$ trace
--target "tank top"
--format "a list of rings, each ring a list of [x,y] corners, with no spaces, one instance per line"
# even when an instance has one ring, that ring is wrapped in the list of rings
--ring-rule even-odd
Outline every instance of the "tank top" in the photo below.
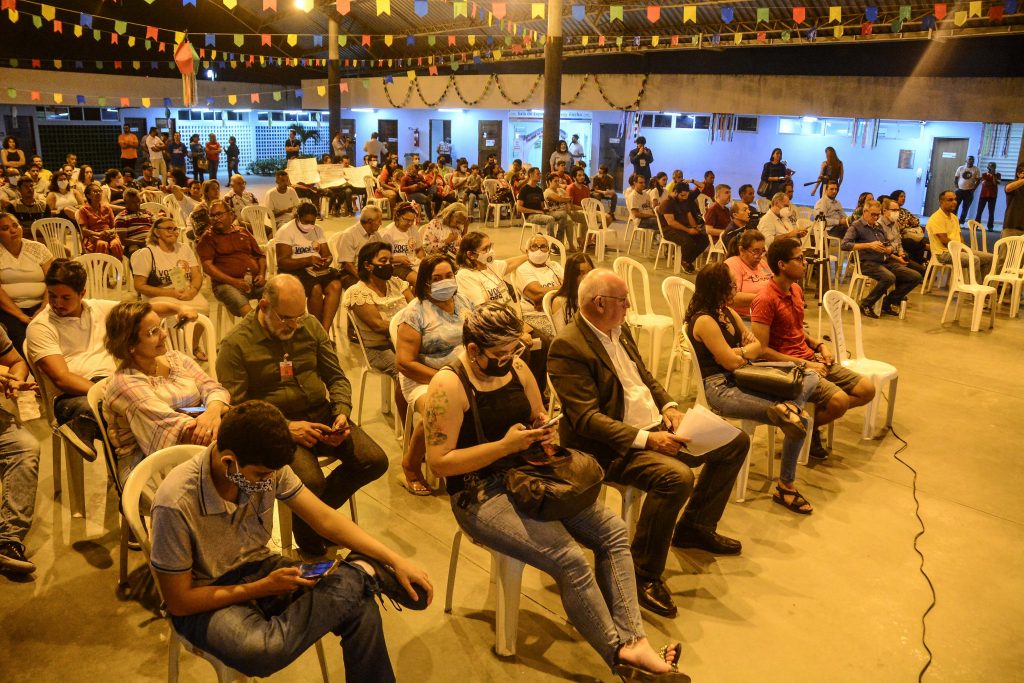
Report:
[[[704,343],[693,337],[692,325],[688,323],[687,330],[700,367],[702,377],[706,379],[712,376],[720,374],[728,374],[731,372],[719,365],[713,354]],[[733,348],[739,346],[742,341],[742,335],[735,312],[729,309],[729,313],[732,318],[733,332],[729,332],[725,323],[716,320],[728,345]]]
[[[496,390],[482,392],[473,387],[463,375],[466,371],[458,360],[445,368],[459,374],[468,391],[473,391],[484,437],[488,443],[501,440],[513,424],[529,424],[532,409],[517,372],[513,368],[511,381]],[[466,488],[466,478],[471,475],[483,478],[522,463],[517,453],[500,459],[472,473],[447,477],[446,486],[450,496]],[[469,448],[480,444],[471,408],[465,413],[457,440],[456,448]]]

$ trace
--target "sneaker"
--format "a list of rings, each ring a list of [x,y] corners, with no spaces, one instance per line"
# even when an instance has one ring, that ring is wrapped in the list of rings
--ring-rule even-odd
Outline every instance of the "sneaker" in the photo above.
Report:
[[[28,574],[34,572],[37,567],[25,557],[24,546],[20,543],[11,541],[0,543],[0,570],[23,574]]]
[[[886,315],[898,317],[900,313],[899,307],[893,304],[883,304],[881,311],[883,315]]]
[[[812,440],[809,450],[809,456],[817,460],[822,461],[829,458],[829,451],[822,445],[820,434],[817,429],[813,431]]]
[[[72,425],[73,420],[57,427],[57,432],[80,452],[85,460],[89,462],[95,461],[97,457],[97,452],[89,443],[86,437],[76,432]]]

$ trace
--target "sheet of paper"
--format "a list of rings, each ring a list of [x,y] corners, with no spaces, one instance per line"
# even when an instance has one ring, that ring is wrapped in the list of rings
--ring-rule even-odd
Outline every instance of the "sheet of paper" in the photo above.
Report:
[[[688,453],[698,456],[725,445],[734,439],[741,430],[701,405],[696,405],[686,412],[676,434],[690,440],[684,447]]]
[[[289,180],[294,183],[316,184],[321,180],[318,173],[316,159],[312,158],[296,158],[288,161],[286,168],[289,176]]]

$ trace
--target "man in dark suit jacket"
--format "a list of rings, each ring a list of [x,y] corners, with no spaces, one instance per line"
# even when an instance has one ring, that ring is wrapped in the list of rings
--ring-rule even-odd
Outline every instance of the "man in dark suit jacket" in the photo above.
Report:
[[[673,433],[684,416],[677,405],[644,365],[636,344],[623,322],[628,308],[626,282],[604,268],[590,272],[580,284],[579,297],[580,311],[554,340],[549,351],[547,368],[567,419],[560,421],[561,444],[593,454],[605,468],[607,481],[636,487],[647,492],[632,545],[640,604],[658,615],[673,617],[678,612],[662,579],[670,544],[682,548],[698,548],[721,554],[739,554],[741,543],[715,532],[750,444],[742,431],[731,443],[697,458],[682,451],[685,441]],[[692,467],[704,465],[695,487]],[[689,498],[689,505],[680,520],[678,515]]]

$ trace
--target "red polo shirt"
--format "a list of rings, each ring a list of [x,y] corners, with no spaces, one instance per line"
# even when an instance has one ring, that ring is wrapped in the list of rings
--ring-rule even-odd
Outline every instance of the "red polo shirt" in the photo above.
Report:
[[[768,325],[770,329],[769,342],[768,346],[778,352],[790,356],[810,361],[814,360],[814,351],[807,346],[803,327],[804,313],[804,300],[801,287],[795,283],[791,285],[789,292],[783,292],[773,277],[755,298],[751,305],[751,322]]]
[[[571,199],[574,206],[581,206],[583,199],[589,198],[590,194],[589,189],[586,185],[581,185],[574,182],[567,187],[567,192]]]
[[[719,230],[724,230],[728,228],[731,222],[731,213],[729,208],[722,206],[714,200],[709,204],[704,216],[705,224]]]

